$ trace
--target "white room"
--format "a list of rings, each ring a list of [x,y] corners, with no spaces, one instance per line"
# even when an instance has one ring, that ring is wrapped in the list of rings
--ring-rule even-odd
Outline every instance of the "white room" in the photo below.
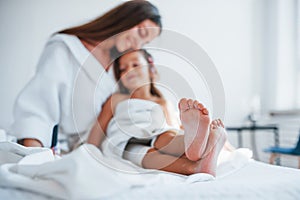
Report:
[[[158,8],[162,17],[163,30],[160,38],[167,38],[171,34],[170,40],[182,44],[183,52],[204,57],[203,66],[196,66],[197,62],[188,59],[186,55],[179,55],[156,47],[160,45],[163,39],[157,38],[146,46],[152,54],[160,76],[159,81],[161,88],[172,101],[177,110],[177,100],[184,97],[195,98],[204,103],[211,112],[212,118],[222,118],[226,128],[232,128],[227,131],[230,143],[236,148],[243,147],[253,150],[253,159],[269,163],[270,153],[263,152],[267,148],[276,145],[284,147],[294,147],[298,140],[300,125],[300,15],[300,0],[190,0],[186,1],[178,0],[148,0]],[[2,28],[0,35],[1,48],[0,71],[0,85],[1,101],[0,128],[9,133],[10,127],[14,120],[13,111],[15,101],[19,93],[36,73],[37,64],[46,43],[52,34],[60,30],[85,23],[99,16],[124,1],[118,0],[66,0],[62,1],[30,0],[25,1],[13,0],[6,1],[2,0],[0,4],[0,21]],[[283,156],[276,163],[286,167],[297,168],[300,163],[299,157],[289,156]],[[241,128],[253,125],[271,127],[264,130],[258,129],[253,130]],[[205,66],[212,66],[213,71],[205,72]],[[189,42],[194,46],[185,51]],[[277,139],[274,130],[279,134]]]
[[[299,108],[299,89],[297,84],[299,71],[299,42],[296,37],[299,32],[299,25],[297,1],[250,0],[210,1],[195,1],[183,4],[179,1],[152,1],[161,11],[164,29],[173,31],[183,35],[198,44],[207,54],[215,65],[223,83],[225,94],[225,124],[229,126],[237,126],[247,123],[247,115],[253,112],[266,115],[272,110],[284,109],[289,110]],[[92,1],[88,3],[81,1],[66,1],[57,3],[56,1],[28,1],[24,2],[14,1],[1,1],[1,22],[4,28],[1,34],[1,76],[1,91],[3,95],[1,107],[0,126],[4,129],[8,129],[13,120],[13,105],[17,95],[34,74],[39,57],[48,37],[56,31],[85,22],[99,15],[120,2],[121,1]],[[284,137],[282,143],[287,146],[295,144],[298,134],[298,125],[294,123],[290,129],[281,134],[288,134],[288,137]],[[232,132],[229,136],[233,144],[237,145],[236,133]],[[170,66],[174,65],[172,59],[165,58],[166,62],[160,61],[158,57],[156,60]],[[272,140],[266,140],[265,148],[272,144]],[[271,138],[272,134],[262,134]],[[249,145],[246,137],[244,144]],[[268,158],[263,154],[263,160]]]

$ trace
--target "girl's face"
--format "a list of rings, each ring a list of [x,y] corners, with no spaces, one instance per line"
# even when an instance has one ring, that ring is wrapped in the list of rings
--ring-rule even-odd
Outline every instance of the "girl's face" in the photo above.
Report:
[[[134,50],[142,48],[143,45],[151,41],[156,37],[158,36],[160,32],[160,28],[155,23],[148,19],[144,20],[144,21],[130,29],[116,36],[115,43],[116,49],[120,52],[124,52],[127,50]]]
[[[119,61],[120,63],[120,80],[124,86],[126,88],[131,92],[145,85],[150,83],[150,76],[148,63],[145,59],[141,52],[137,51],[133,51],[135,52],[128,53],[122,56]]]

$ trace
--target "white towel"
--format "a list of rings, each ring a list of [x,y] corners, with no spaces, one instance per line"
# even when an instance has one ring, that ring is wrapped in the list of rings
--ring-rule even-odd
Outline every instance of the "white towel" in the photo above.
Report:
[[[163,111],[160,105],[152,101],[140,99],[128,99],[121,102],[117,105],[114,113],[114,117],[110,121],[106,132],[107,136],[106,140],[102,144],[101,149],[105,155],[115,154],[121,157],[128,142],[132,137],[142,140],[150,140],[162,133],[168,130],[176,130],[176,127],[171,127],[167,125],[165,116]]]

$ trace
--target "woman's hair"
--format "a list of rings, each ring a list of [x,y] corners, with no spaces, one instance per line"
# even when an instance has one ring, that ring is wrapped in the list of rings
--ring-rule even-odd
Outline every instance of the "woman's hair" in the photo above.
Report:
[[[157,72],[153,62],[153,58],[150,53],[149,53],[144,49],[139,49],[137,50],[129,51],[126,53],[137,52],[141,53],[147,62],[148,64],[149,70],[149,74],[152,74],[152,78],[150,75],[150,92],[153,96],[157,96],[158,97],[163,98],[163,96],[161,92],[156,88],[153,82],[153,77]],[[122,56],[121,56],[116,59],[115,59],[113,64],[114,74],[116,81],[118,82],[119,88],[120,93],[127,94],[129,94],[129,90],[123,85],[121,81],[119,81],[121,77],[120,62],[120,60]],[[123,56],[125,55],[127,54],[123,54]]]
[[[82,39],[91,44],[95,44],[99,42],[103,41],[110,37],[120,33],[129,29],[137,25],[143,21],[149,19],[160,27],[160,29],[162,28],[161,17],[157,8],[149,2],[144,0],[131,0],[133,1],[128,1],[120,5],[109,11],[105,14],[86,24],[71,28],[60,31],[59,33],[63,33],[77,36],[78,38]]]

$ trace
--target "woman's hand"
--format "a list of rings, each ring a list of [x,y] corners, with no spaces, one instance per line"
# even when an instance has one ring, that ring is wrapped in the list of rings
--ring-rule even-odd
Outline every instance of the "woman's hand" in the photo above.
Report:
[[[20,144],[24,145],[22,146],[31,147],[42,147],[42,144],[39,140],[30,138],[25,138],[27,139],[22,139],[20,142]]]

